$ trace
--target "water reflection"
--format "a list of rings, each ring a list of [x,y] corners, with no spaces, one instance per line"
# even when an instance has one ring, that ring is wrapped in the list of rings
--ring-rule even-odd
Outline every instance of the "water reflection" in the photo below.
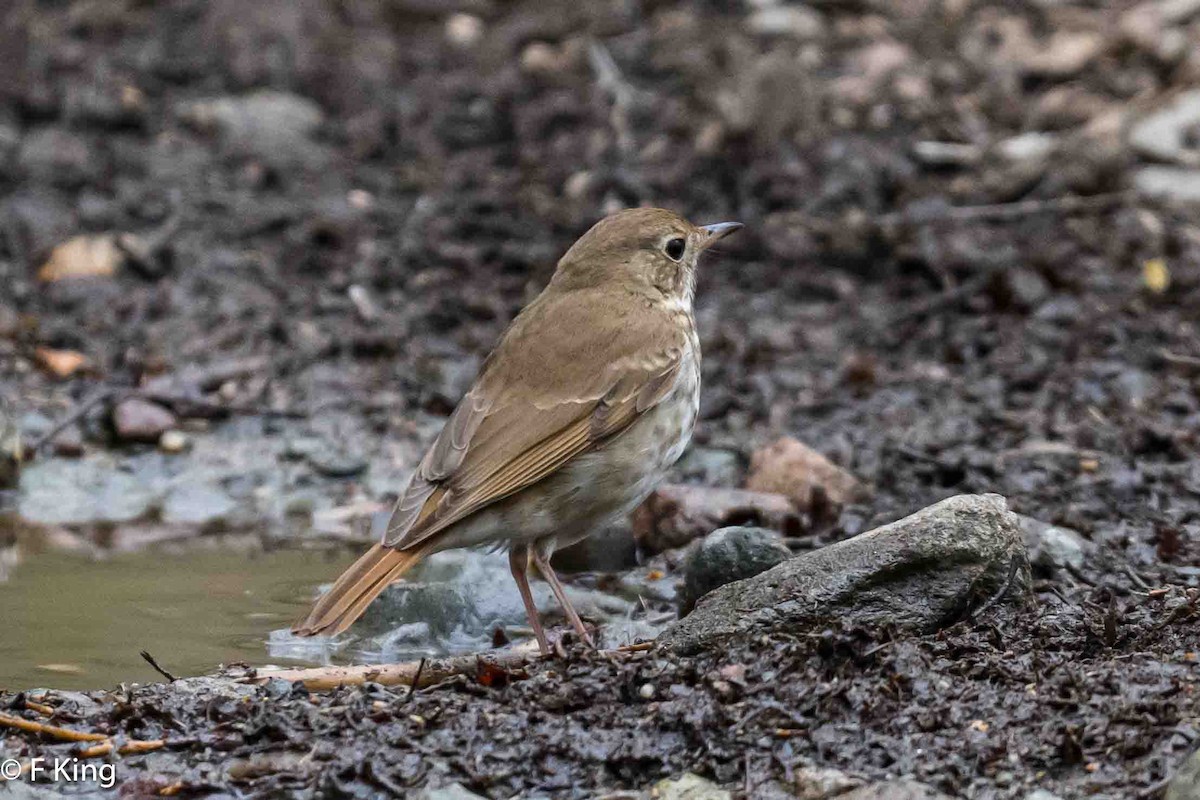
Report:
[[[269,657],[264,644],[272,631],[286,626],[306,608],[315,587],[342,569],[353,557],[348,550],[265,549],[254,536],[201,537],[184,546],[156,547],[133,553],[112,553],[98,550],[64,551],[50,547],[33,530],[16,527],[0,524],[0,562],[8,576],[0,584],[0,689],[20,689],[44,686],[67,689],[112,687],[121,682],[159,680],[158,676],[138,655],[148,649],[164,667],[178,675],[206,674],[222,663],[243,661],[254,664],[328,660],[315,649],[312,659]]]

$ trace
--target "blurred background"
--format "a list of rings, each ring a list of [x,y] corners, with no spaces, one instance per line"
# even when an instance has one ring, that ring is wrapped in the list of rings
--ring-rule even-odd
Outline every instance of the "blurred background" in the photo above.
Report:
[[[781,2],[502,2],[489,0],[9,1],[0,13],[0,590],[0,686],[101,685],[156,676],[136,655],[144,647],[175,672],[203,672],[223,661],[364,659],[471,649],[522,623],[502,559],[470,553],[437,563],[360,641],[300,646],[281,630],[364,541],[511,317],[544,286],[560,253],[602,215],[627,206],[665,205],[700,223],[738,219],[747,228],[703,264],[696,310],[705,353],[702,423],[673,480],[709,487],[743,487],[754,451],[780,435],[793,435],[858,477],[871,491],[828,508],[801,508],[789,534],[802,548],[837,540],[959,492],[1000,491],[1018,512],[1074,531],[1109,554],[1112,574],[1139,569],[1193,586],[1200,575],[1200,345],[1200,3],[928,0]],[[593,614],[646,631],[673,614],[672,559],[646,564],[625,526],[604,547],[569,555]]]

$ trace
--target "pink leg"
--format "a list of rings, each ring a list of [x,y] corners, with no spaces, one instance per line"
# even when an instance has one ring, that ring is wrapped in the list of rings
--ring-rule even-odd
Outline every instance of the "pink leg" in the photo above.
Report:
[[[549,654],[550,648],[533,599],[527,575],[529,559],[529,550],[521,545],[510,549],[509,558],[511,571],[518,588],[527,613],[528,618],[539,645],[539,649],[543,655]]]
[[[551,587],[568,620],[580,637],[590,648],[595,646],[591,636],[581,619],[567,598],[565,590],[561,582],[551,566],[548,557],[544,556],[535,546],[532,550],[532,560]]]

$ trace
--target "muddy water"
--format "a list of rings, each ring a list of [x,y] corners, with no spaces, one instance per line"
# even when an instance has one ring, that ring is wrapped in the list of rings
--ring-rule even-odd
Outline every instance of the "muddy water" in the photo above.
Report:
[[[180,676],[210,673],[221,662],[243,661],[257,665],[287,661],[268,656],[265,643],[271,631],[285,626],[302,612],[317,585],[330,580],[351,560],[350,554],[294,550],[269,551],[223,546],[218,541],[201,550],[112,554],[101,559],[54,551],[19,556],[0,585],[0,689],[21,689],[46,686],[68,689],[108,688],[123,682],[162,680],[138,655],[146,649],[169,671]]]

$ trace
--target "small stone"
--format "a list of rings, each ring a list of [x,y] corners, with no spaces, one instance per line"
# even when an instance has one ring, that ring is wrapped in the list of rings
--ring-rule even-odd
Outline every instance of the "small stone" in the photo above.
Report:
[[[50,444],[55,455],[72,458],[81,456],[84,451],[84,445],[82,433],[78,425],[70,425],[55,435]]]
[[[178,423],[175,415],[165,408],[154,403],[137,398],[132,398],[119,402],[113,411],[112,420],[117,436],[124,441],[154,443],[159,441],[163,433],[175,427]]]
[[[573,173],[567,180],[564,185],[564,193],[569,199],[578,200],[584,197],[594,184],[594,173],[584,170]]]
[[[483,796],[473,793],[458,783],[454,783],[435,789],[425,789],[413,794],[414,800],[487,800]]]
[[[824,504],[838,507],[863,498],[867,491],[854,476],[831,462],[821,454],[791,437],[784,437],[758,450],[752,456],[746,488],[750,490],[785,495],[800,511],[809,511]]]
[[[1037,161],[1047,158],[1053,153],[1058,141],[1054,134],[1033,131],[1001,141],[996,147],[996,152],[1004,159],[1015,162],[1026,161]]]
[[[1193,136],[1200,125],[1200,89],[1178,95],[1170,105],[1139,120],[1129,130],[1129,144],[1139,153],[1150,158],[1186,166],[1200,167],[1200,147]]]
[[[535,41],[526,46],[522,52],[520,59],[521,69],[528,74],[551,74],[559,68],[560,58],[554,47],[545,42]]]
[[[207,484],[186,483],[176,487],[167,495],[163,504],[162,515],[163,522],[198,526],[213,525],[226,522],[229,516],[237,507],[236,502],[218,486]]]
[[[288,681],[278,678],[270,678],[263,686],[263,693],[268,699],[275,700],[279,700],[286,697],[291,694],[292,688],[292,683]]]
[[[184,106],[178,113],[183,120],[198,128],[217,132],[225,148],[235,153],[252,156],[277,167],[310,164],[319,160],[320,150],[312,138],[324,120],[324,114],[320,106],[310,99],[291,93],[263,90],[240,96],[221,97]]]
[[[1136,190],[1145,197],[1165,199],[1188,203],[1200,203],[1200,169],[1163,166],[1146,166],[1136,171],[1133,176],[1133,183]]]
[[[791,552],[782,542],[778,533],[763,528],[743,527],[726,527],[708,534],[690,551],[684,562],[684,586],[681,598],[681,614],[689,613],[698,600],[712,590],[729,583],[754,576],[791,557]]]
[[[342,478],[357,476],[368,468],[368,460],[360,453],[346,451],[326,446],[322,446],[306,454],[307,461],[319,472],[329,477]]]
[[[77,236],[54,248],[48,259],[39,269],[38,280],[45,282],[57,282],[65,279],[91,277],[109,277],[113,275],[123,258],[113,236],[109,235],[99,236]]]
[[[451,14],[446,23],[445,32],[448,41],[452,44],[459,47],[469,47],[474,45],[482,38],[484,31],[484,25],[481,19],[473,15],[461,13]]]
[[[651,796],[659,800],[732,800],[732,794],[713,783],[693,773],[685,773],[677,779],[662,780],[655,784],[651,791]]]
[[[163,452],[171,454],[177,454],[185,451],[190,446],[190,441],[186,434],[178,430],[168,430],[163,433],[159,440],[159,447]]]
[[[641,686],[638,693],[640,698],[647,701],[652,699],[655,694],[655,687],[651,683],[646,683]]]
[[[61,127],[48,127],[36,131],[26,136],[20,147],[17,158],[18,164],[29,176],[38,180],[68,186],[77,185],[86,181],[95,173],[95,167],[88,144],[85,140]]]
[[[799,800],[828,800],[841,796],[848,791],[862,785],[862,780],[837,769],[816,767],[807,767],[796,770],[794,781],[795,797]]]
[[[751,14],[747,21],[747,26],[751,33],[768,36],[785,36],[802,41],[809,41],[819,39],[825,34],[826,24],[821,14],[813,9],[806,6],[781,5],[758,9]]]
[[[1025,800],[1063,800],[1059,796],[1045,789],[1036,789],[1026,795]]]

